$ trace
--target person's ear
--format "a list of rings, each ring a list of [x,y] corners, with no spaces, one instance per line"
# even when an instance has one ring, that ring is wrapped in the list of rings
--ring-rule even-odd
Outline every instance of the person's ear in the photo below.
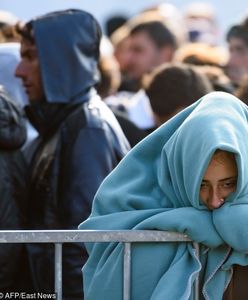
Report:
[[[173,59],[175,51],[173,47],[169,46],[165,46],[160,49],[161,62],[171,62]]]

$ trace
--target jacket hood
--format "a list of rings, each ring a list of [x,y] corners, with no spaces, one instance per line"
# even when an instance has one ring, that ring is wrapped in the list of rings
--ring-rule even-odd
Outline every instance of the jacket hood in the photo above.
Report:
[[[0,87],[0,150],[14,150],[19,148],[25,143],[26,139],[26,131],[25,120],[20,109],[3,89],[4,88]]]
[[[100,26],[91,14],[81,10],[69,9],[71,10],[59,11],[47,14],[37,18],[31,21],[38,53],[43,83],[47,102],[57,103],[80,102],[84,101],[87,93],[98,81],[99,76],[97,67],[99,55],[99,45],[101,37],[101,33]]]

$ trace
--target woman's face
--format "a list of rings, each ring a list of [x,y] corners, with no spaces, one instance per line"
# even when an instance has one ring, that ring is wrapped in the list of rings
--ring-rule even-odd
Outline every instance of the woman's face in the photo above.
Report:
[[[209,210],[217,209],[223,204],[227,196],[236,190],[237,180],[238,173],[235,159],[234,154],[230,153],[230,152],[218,150],[213,156],[209,164],[202,181],[200,189],[200,197],[203,202]]]

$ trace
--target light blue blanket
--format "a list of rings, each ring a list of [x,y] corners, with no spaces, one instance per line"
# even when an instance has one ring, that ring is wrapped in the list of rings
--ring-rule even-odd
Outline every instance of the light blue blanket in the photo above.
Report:
[[[153,229],[175,231],[187,234],[191,239],[202,244],[199,262],[192,244],[182,243],[172,243],[134,244],[132,248],[132,283],[131,300],[169,300],[192,299],[192,285],[200,269],[201,291],[205,299],[220,300],[231,278],[233,263],[248,265],[248,109],[246,105],[233,96],[222,92],[214,92],[204,97],[178,114],[133,148],[117,167],[105,180],[100,187],[95,197],[91,215],[79,228],[84,229]],[[122,300],[122,246],[117,243],[89,243],[86,245],[90,256],[83,269],[85,300]],[[236,191],[228,197],[222,207],[210,212],[200,200],[199,193],[201,181],[211,158],[217,148],[235,153],[238,169],[238,181]]]

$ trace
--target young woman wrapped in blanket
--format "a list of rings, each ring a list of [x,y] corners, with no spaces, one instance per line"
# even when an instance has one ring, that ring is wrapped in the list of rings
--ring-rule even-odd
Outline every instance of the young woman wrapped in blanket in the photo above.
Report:
[[[193,240],[200,243],[200,259],[196,257],[196,252],[191,243],[135,243],[132,247],[132,259],[131,300],[165,300],[193,299],[193,284],[200,271],[200,289],[201,299],[217,300],[222,299],[241,299],[248,293],[248,285],[243,286],[242,279],[248,275],[248,187],[248,107],[238,99],[230,94],[219,92],[213,92],[205,96],[173,117],[133,148],[112,173],[104,180],[95,197],[90,217],[78,227],[82,229],[123,230],[158,230],[175,231],[186,234]],[[85,299],[90,300],[101,299],[122,300],[123,248],[119,243],[88,243],[86,246],[90,257],[83,269]]]

